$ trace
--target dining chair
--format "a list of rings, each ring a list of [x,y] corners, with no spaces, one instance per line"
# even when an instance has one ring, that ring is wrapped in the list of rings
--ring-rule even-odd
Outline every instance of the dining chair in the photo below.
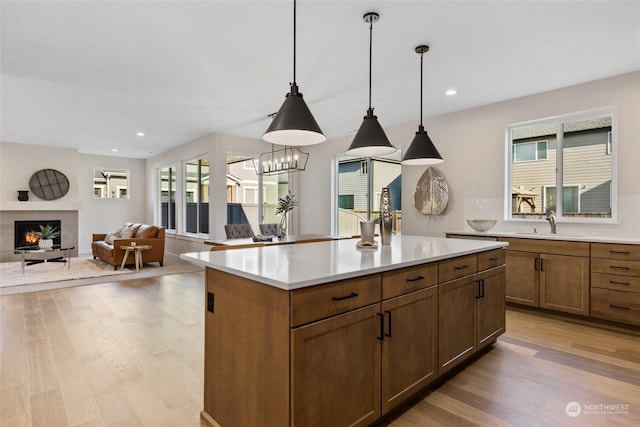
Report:
[[[281,231],[280,226],[278,223],[268,223],[266,224],[260,224],[260,232],[262,235],[269,236],[279,236]]]
[[[225,230],[227,239],[250,238],[254,236],[252,229],[250,224],[225,224]]]

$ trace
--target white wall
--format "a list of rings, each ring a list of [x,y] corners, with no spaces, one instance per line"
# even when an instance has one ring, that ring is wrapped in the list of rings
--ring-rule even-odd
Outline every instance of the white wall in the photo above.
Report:
[[[69,192],[56,202],[78,203],[78,172],[77,168],[78,156],[77,150],[42,146],[36,145],[18,144],[6,142],[0,142],[0,204],[4,202],[13,202],[17,200],[17,190],[29,190],[29,180],[34,173],[42,169],[54,169],[64,173],[69,180]],[[31,202],[40,200],[30,192],[29,196]]]
[[[403,234],[442,236],[447,230],[471,230],[465,222],[466,218],[495,218],[499,220],[494,231],[532,231],[533,227],[549,227],[545,221],[521,223],[503,221],[505,164],[505,128],[508,124],[615,105],[618,110],[618,214],[619,224],[599,225],[558,224],[558,229],[566,233],[640,238],[640,175],[637,170],[640,159],[640,71],[624,75],[436,117],[425,119],[425,128],[446,161],[437,166],[444,174],[449,185],[450,196],[448,208],[442,215],[430,217],[419,214],[413,206],[413,196],[416,184],[426,167],[402,166],[402,180]],[[331,233],[333,171],[331,172],[332,156],[347,149],[354,135],[350,135],[309,148],[310,154],[308,170],[300,175],[300,233]],[[393,144],[406,151],[417,129],[418,122],[384,128]],[[361,117],[354,117],[354,127],[359,125]],[[384,116],[379,119],[384,125]]]
[[[80,154],[78,159],[77,170],[79,182],[78,189],[79,198],[82,202],[82,206],[79,212],[79,253],[91,253],[92,233],[106,233],[114,231],[127,222],[153,223],[152,219],[146,216],[147,178],[145,171],[146,161],[142,159],[131,159],[119,157]],[[93,197],[93,177],[94,167],[125,169],[129,169],[129,199],[98,199]]]

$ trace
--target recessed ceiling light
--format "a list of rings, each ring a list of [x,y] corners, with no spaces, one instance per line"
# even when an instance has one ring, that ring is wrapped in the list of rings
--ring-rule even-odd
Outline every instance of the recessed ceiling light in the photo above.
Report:
[[[118,152],[118,149],[116,148],[114,148],[110,150],[113,152]]]
[[[138,132],[135,134],[139,137],[143,137],[145,136],[144,132]]]
[[[445,92],[446,95],[451,96],[457,94],[457,90],[453,89],[450,89]]]

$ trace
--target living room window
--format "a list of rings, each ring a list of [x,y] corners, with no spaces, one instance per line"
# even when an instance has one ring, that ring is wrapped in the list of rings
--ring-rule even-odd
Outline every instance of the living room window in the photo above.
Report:
[[[160,211],[161,225],[165,227],[168,230],[176,230],[176,216],[176,167],[173,165],[171,166],[160,169]]]
[[[184,162],[184,178],[185,192],[184,211],[185,215],[184,219],[185,229],[187,233],[208,235],[209,231],[209,188],[210,184],[209,163],[209,158],[203,157]]]
[[[507,148],[506,219],[517,220],[544,220],[547,213],[554,211],[557,219],[567,222],[613,222],[616,218],[616,125],[615,108],[606,108],[597,110],[571,114],[516,124],[507,127]],[[562,189],[562,198],[557,192],[558,187]]]

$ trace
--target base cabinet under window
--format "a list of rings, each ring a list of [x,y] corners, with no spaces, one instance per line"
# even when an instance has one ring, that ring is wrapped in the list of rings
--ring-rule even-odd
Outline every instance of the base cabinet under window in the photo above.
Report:
[[[589,263],[590,243],[581,242],[557,241],[529,239],[501,239],[509,242],[509,246],[506,252],[506,301],[509,302],[588,316],[589,312]]]

